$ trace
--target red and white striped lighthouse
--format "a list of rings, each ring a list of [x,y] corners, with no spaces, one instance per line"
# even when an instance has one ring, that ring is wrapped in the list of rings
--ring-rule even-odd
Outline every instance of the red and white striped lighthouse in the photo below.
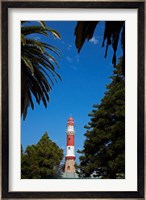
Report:
[[[68,178],[75,178],[75,151],[74,142],[75,132],[74,128],[75,124],[74,125],[74,120],[71,116],[70,118],[68,118],[67,124],[67,128],[66,132],[67,136],[66,149],[66,155],[65,160],[66,158],[65,165],[65,177]]]

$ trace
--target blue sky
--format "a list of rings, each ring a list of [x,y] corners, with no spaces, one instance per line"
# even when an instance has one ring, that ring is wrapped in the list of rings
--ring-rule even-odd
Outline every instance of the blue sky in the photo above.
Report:
[[[104,57],[105,49],[106,48],[102,48],[102,43],[104,26],[104,22],[99,23],[94,33],[93,37],[90,41],[85,43],[81,50],[79,55],[75,46],[75,41],[74,30],[77,22],[73,21],[59,21],[57,22],[49,21],[45,23],[50,27],[58,31],[61,35],[61,40],[55,39],[51,36],[48,41],[51,45],[58,47],[62,52],[61,60],[57,58],[60,68],[56,71],[61,75],[62,81],[58,80],[55,84],[50,94],[50,101],[46,110],[43,104],[39,105],[35,104],[34,111],[30,108],[28,109],[28,113],[25,121],[21,120],[21,142],[24,150],[28,144],[29,145],[36,144],[40,139],[45,132],[48,132],[49,137],[61,148],[66,152],[66,126],[67,120],[70,115],[74,118],[75,122],[75,129],[76,133],[75,138],[75,150],[82,149],[85,137],[84,136],[85,131],[84,126],[87,125],[90,119],[88,115],[92,110],[94,104],[100,103],[100,101],[103,97],[106,89],[106,85],[110,83],[110,78],[109,78],[112,74],[113,69],[112,64],[112,51],[110,47],[108,53],[106,60]],[[46,43],[46,38],[35,34],[33,37],[39,40],[44,40]],[[120,57],[121,53],[119,46],[117,54],[117,57]],[[79,156],[76,152],[77,162]]]

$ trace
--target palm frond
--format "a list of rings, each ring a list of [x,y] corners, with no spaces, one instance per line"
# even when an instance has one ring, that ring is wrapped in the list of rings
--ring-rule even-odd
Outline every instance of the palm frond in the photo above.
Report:
[[[58,63],[56,59],[51,53],[55,54],[59,59],[60,57],[60,53],[59,49],[49,44],[44,42],[38,41],[29,37],[32,34],[36,34],[44,35],[47,37],[51,34],[56,38],[60,39],[61,37],[59,33],[55,30],[47,27],[44,21],[39,21],[40,25],[41,26],[36,26],[28,25],[30,26],[25,26],[25,22],[20,23],[24,25],[21,28],[21,113],[24,119],[26,118],[27,114],[28,107],[30,107],[30,105],[33,110],[34,108],[34,98],[38,104],[40,104],[41,100],[46,108],[49,101],[49,94],[52,89],[53,84],[54,86],[54,81],[57,82],[57,78],[61,79],[60,75],[59,75],[56,70],[56,66],[58,68],[59,67]]]
[[[31,60],[30,62],[30,58],[29,60],[26,56],[21,56],[21,57],[22,60],[25,64],[30,70],[32,74],[33,76],[34,74],[34,70]]]
[[[21,28],[21,33],[26,36],[29,35],[37,33],[40,34],[47,36],[48,36],[47,30],[45,27],[45,29],[41,26],[24,26],[22,27]]]
[[[109,46],[112,45],[113,53],[112,62],[115,68],[116,64],[116,56],[117,48],[119,40],[120,35],[124,26],[125,21],[106,21],[105,24],[103,41],[102,45],[103,47],[106,42],[105,53],[105,58],[107,55]],[[75,44],[78,51],[79,53],[81,49],[82,48],[85,41],[91,39],[93,36],[95,29],[99,22],[97,21],[79,21],[76,26],[75,31]],[[122,44],[123,45],[124,45],[125,39],[125,33],[123,30],[123,39],[121,40]],[[125,54],[123,50],[123,56],[125,60]],[[125,67],[123,64],[123,68]]]

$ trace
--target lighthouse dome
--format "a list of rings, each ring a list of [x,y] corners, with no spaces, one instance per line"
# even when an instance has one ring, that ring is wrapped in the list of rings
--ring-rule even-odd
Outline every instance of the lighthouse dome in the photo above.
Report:
[[[67,124],[69,125],[73,125],[74,124],[74,120],[71,116],[70,118],[69,116]]]
[[[71,116],[70,118],[69,116],[68,121],[74,121],[74,120]]]

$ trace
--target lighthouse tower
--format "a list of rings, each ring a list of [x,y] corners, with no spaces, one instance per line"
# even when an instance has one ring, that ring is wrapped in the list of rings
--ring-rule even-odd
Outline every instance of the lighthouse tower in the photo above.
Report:
[[[65,169],[64,178],[76,178],[77,176],[77,174],[75,172],[75,156],[74,139],[75,134],[74,125],[74,120],[71,116],[70,118],[68,118],[67,124],[67,128],[66,132],[67,136],[66,149],[65,166]]]

